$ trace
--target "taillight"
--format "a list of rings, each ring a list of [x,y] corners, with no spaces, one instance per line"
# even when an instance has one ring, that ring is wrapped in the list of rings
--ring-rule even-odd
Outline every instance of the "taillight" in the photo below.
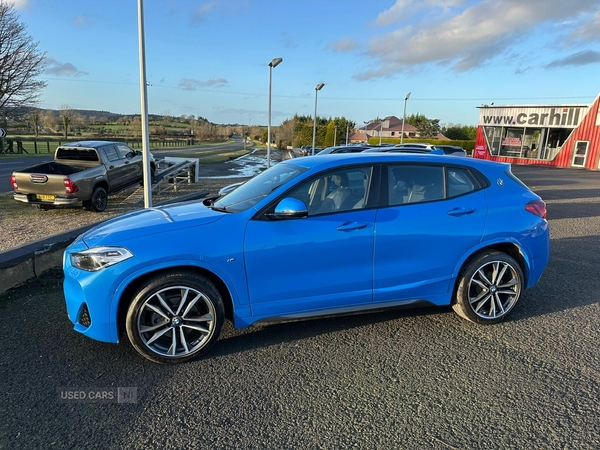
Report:
[[[13,174],[11,174],[10,178],[10,182],[14,190],[17,190],[18,188],[18,186],[16,180],[16,176]]]
[[[65,177],[64,182],[65,192],[68,194],[74,193],[78,192],[79,189],[77,185],[71,180]]]
[[[525,205],[525,209],[529,212],[535,215],[545,219],[546,217],[546,203],[541,200],[535,200],[529,202]]]

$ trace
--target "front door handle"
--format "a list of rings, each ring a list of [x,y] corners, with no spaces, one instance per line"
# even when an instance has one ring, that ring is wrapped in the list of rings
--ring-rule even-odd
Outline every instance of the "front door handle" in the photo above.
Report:
[[[459,207],[449,210],[447,214],[451,216],[462,216],[467,215],[472,213],[476,210],[472,208]]]
[[[367,224],[368,223],[350,222],[342,225],[336,228],[336,230],[341,231],[351,231],[359,229],[363,229],[366,228]]]

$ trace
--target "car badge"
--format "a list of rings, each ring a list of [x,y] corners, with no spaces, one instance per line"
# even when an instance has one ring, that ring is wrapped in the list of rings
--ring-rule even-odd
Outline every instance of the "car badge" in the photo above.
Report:
[[[502,178],[498,178],[497,180],[497,184],[500,186],[503,186],[504,184],[504,180]]]

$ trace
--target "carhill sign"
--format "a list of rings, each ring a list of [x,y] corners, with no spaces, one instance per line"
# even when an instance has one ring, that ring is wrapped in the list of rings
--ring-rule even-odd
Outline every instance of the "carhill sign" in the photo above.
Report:
[[[6,130],[2,128],[0,128],[0,138],[4,138],[6,135]]]

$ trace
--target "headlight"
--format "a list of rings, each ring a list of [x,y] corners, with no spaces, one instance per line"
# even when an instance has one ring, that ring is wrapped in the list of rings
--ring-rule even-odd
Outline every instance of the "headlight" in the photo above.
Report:
[[[130,251],[125,248],[115,247],[98,247],[79,252],[75,252],[70,255],[71,264],[79,269],[87,271],[97,271],[109,266],[116,264],[134,256]]]

